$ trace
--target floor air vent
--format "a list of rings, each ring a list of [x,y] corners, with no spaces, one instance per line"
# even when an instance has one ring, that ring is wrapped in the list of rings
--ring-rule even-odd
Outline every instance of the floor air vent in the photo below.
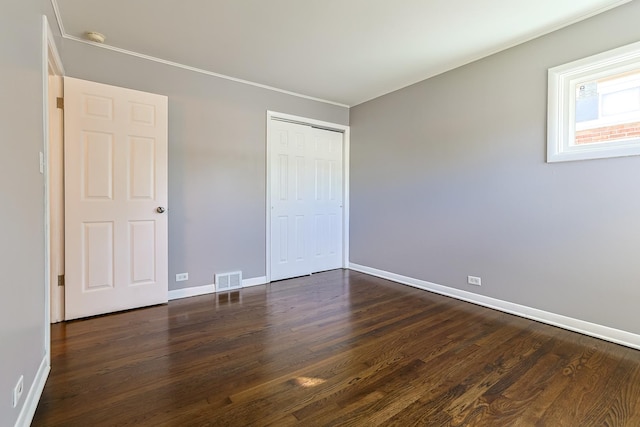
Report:
[[[217,292],[229,290],[238,289],[242,287],[242,272],[240,271],[227,273],[215,274],[215,284]]]

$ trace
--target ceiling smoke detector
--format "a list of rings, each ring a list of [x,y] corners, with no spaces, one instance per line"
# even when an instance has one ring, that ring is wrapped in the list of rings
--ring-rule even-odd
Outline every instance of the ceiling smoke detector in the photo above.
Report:
[[[85,34],[86,38],[90,41],[97,43],[104,43],[104,42],[106,38],[102,33],[91,31],[87,31]]]

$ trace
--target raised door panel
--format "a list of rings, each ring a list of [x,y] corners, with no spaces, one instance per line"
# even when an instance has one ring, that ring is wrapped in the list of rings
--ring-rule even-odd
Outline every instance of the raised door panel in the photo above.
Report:
[[[146,104],[135,102],[129,102],[128,109],[129,107],[129,114],[128,116],[130,124],[145,126],[150,126],[152,127],[156,125],[156,106],[152,104]]]
[[[290,260],[289,251],[289,217],[284,215],[276,217],[276,226],[274,235],[277,237],[275,246],[276,250],[278,264],[288,264]]]
[[[133,200],[154,200],[156,191],[155,187],[156,179],[155,167],[156,163],[156,142],[154,138],[138,137],[129,137],[129,169],[128,173],[129,183],[129,198]]]
[[[94,132],[82,131],[83,143],[81,161],[81,183],[84,200],[113,200],[114,172],[114,135],[110,133]]]
[[[88,292],[101,291],[114,288],[114,226],[113,222],[92,222],[82,224],[82,292]]]
[[[156,280],[156,258],[155,254],[156,242],[156,225],[155,221],[129,221],[129,256],[130,274],[129,285],[153,284]]]
[[[81,93],[82,113],[84,118],[106,120],[112,122],[114,117],[114,98],[110,96],[100,96],[88,93]]]

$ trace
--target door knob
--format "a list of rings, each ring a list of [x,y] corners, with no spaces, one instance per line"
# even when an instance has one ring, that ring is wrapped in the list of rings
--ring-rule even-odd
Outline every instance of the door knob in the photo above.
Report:
[[[155,210],[159,213],[164,213],[166,209],[163,207],[159,207]]]

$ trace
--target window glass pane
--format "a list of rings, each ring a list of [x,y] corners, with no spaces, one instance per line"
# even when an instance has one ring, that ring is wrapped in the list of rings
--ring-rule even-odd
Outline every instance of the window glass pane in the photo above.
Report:
[[[602,105],[602,116],[613,116],[640,110],[640,87],[635,88],[621,90],[616,92],[606,93],[601,95]]]
[[[576,85],[575,140],[572,145],[608,143],[640,138],[640,68],[629,72],[619,73],[596,80],[585,81]]]

